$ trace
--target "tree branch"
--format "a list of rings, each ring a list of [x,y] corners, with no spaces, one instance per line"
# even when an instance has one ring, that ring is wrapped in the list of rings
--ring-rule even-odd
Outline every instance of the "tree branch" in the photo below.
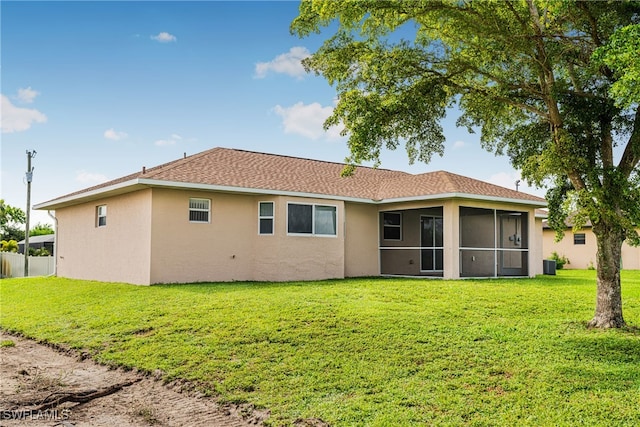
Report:
[[[588,7],[588,2],[578,1],[576,3],[577,7],[583,11],[589,22],[591,31],[591,38],[596,45],[597,46],[602,46],[602,42],[599,36],[598,31],[597,21],[595,17],[591,13]]]
[[[640,105],[636,110],[636,111],[632,133],[628,141],[619,164],[619,169],[625,178],[629,178],[632,172],[640,161]]]

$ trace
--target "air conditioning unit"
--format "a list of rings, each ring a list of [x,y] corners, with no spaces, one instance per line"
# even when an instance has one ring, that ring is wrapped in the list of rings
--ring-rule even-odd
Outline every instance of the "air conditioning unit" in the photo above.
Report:
[[[546,275],[556,275],[556,261],[554,260],[543,260],[543,273]]]

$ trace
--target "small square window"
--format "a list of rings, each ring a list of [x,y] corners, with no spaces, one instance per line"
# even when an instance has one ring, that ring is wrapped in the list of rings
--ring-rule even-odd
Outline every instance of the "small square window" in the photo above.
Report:
[[[105,205],[101,205],[96,207],[96,227],[105,227],[107,223],[107,206]]]
[[[270,235],[274,234],[274,202],[259,202],[259,234],[264,235]]]
[[[585,245],[586,243],[586,237],[585,233],[577,233],[575,234],[574,235],[574,245]]]
[[[210,207],[211,201],[208,199],[191,198],[189,201],[189,221],[196,223],[208,223],[210,220]]]
[[[383,240],[402,240],[402,235],[401,231],[402,227],[402,213],[387,212],[383,212]]]

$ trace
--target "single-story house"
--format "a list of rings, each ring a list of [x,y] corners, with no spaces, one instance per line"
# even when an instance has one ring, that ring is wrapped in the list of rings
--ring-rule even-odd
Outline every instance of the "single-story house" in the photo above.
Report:
[[[55,234],[46,234],[48,235],[30,236],[29,241],[29,248],[36,249],[40,249],[44,248],[50,253],[48,254],[54,255],[55,243]],[[18,252],[24,254],[25,240],[21,240],[18,244]]]
[[[55,210],[57,221],[57,273],[63,277],[143,284],[210,281],[282,281],[389,275],[453,278],[468,277],[531,276],[542,273],[542,225],[534,210],[547,205],[542,198],[444,171],[416,174],[359,166],[351,177],[340,177],[344,164],[224,148],[215,148],[133,174],[36,205],[37,209]]]
[[[597,243],[595,234],[593,233],[591,224],[584,225],[581,230],[574,232],[571,224],[567,225],[563,239],[557,243],[555,240],[556,234],[554,230],[549,227],[546,221],[543,221],[543,252],[546,260],[550,258],[555,251],[559,256],[568,258],[569,263],[565,264],[563,268],[568,269],[585,269],[597,267]],[[635,270],[640,269],[640,247],[634,247],[629,245],[625,242],[622,247],[621,260],[621,265],[623,269]]]

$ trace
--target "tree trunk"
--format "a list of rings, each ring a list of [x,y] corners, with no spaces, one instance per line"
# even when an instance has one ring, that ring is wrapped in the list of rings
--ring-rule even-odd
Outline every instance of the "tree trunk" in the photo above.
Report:
[[[622,312],[621,283],[620,277],[621,251],[625,236],[623,231],[614,225],[603,223],[592,226],[597,239],[597,295],[595,315],[587,326],[594,328],[620,328],[626,326]]]

